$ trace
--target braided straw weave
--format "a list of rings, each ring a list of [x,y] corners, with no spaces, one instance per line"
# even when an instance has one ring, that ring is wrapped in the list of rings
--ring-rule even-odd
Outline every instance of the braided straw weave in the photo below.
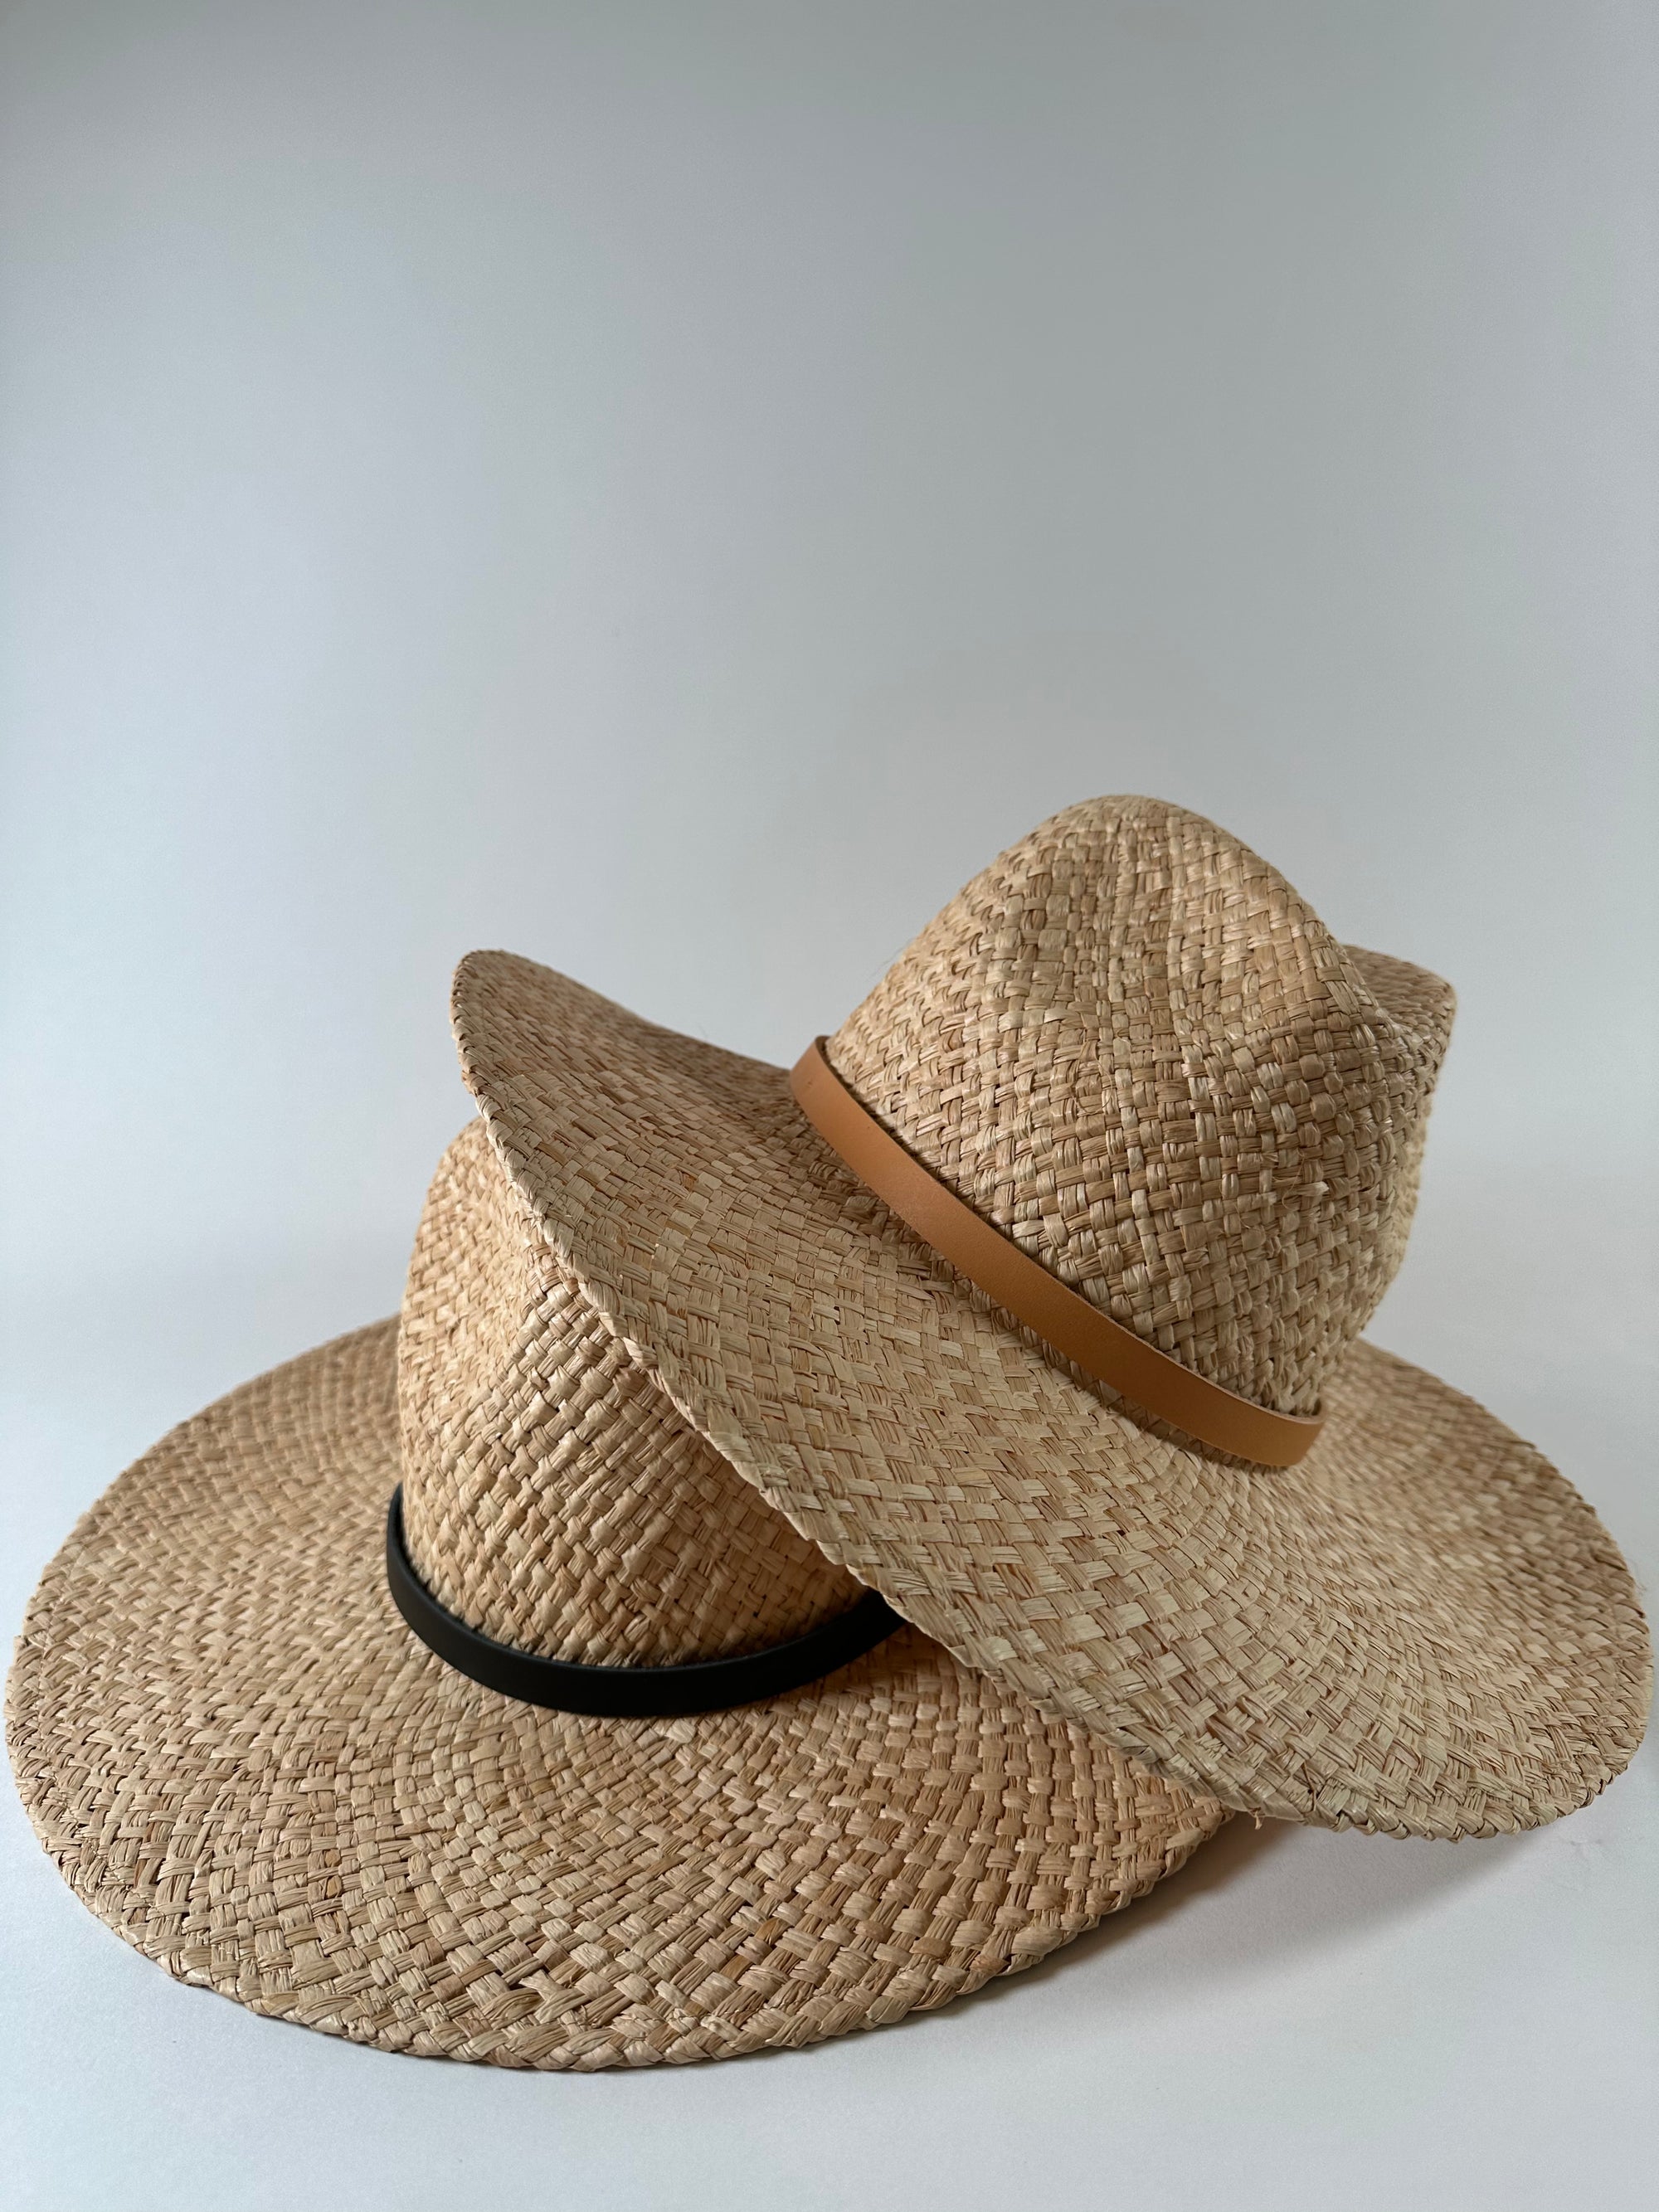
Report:
[[[799,1635],[854,1604],[863,1587],[797,1533],[677,1413],[613,1337],[552,1253],[525,1202],[503,1175],[479,1120],[453,1144],[433,1182],[411,1261],[401,1324],[399,1369],[405,1533],[421,1578],[449,1609],[497,1639],[537,1653],[593,1664],[662,1665],[753,1650]]]
[[[417,1643],[391,1607],[380,1563],[385,1507],[401,1472],[410,1550],[430,1586],[477,1626],[568,1658],[665,1662],[784,1639],[853,1601],[860,1586],[799,1535],[665,1401],[574,1286],[476,1122],[445,1156],[418,1233],[402,1323],[364,1329],[260,1378],[183,1425],[111,1487],[50,1566],[30,1607],[9,1689],[9,1750],[29,1816],[70,1884],[100,1917],[170,1972],[271,2014],[392,2050],[545,2069],[639,2065],[806,2043],[929,2007],[1042,1957],[1176,1869],[1227,1815],[1148,1774],[1084,1728],[1047,1717],[909,1628],[824,1680],[765,1704],[672,1722],[583,1719],[511,1702],[452,1671]]]
[[[1153,800],[1105,799],[1063,812],[1004,855],[944,909],[828,1045],[841,1078],[938,1176],[1072,1286],[1202,1375],[1284,1413],[1324,1408],[1326,1427],[1298,1466],[1272,1471],[1222,1457],[1121,1405],[973,1291],[853,1179],[795,1109],[783,1072],[654,1027],[550,971],[504,953],[471,955],[458,972],[453,1007],[464,1068],[513,1180],[588,1300],[701,1435],[800,1531],[960,1657],[1196,1792],[1282,1818],[1446,1838],[1534,1826],[1581,1805],[1623,1768],[1642,1735],[1651,1680],[1647,1635],[1626,1567],[1589,1508],[1531,1446],[1437,1379],[1356,1340],[1402,1255],[1452,997],[1437,977],[1338,942],[1275,871],[1212,823]]]

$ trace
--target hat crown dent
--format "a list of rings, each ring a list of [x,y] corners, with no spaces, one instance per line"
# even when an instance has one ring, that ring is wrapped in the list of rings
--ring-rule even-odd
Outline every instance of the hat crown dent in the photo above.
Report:
[[[921,933],[827,1043],[831,1065],[866,1107],[957,1194],[1095,1305],[1206,1378],[1279,1413],[1313,1413],[1330,1365],[1364,1327],[1399,1267],[1415,1204],[1428,1110],[1455,1011],[1451,988],[1424,969],[1340,944],[1290,884],[1249,848],[1203,817],[1153,799],[1107,798],[1076,805],[1041,825],[973,879]]]
[[[753,1650],[802,1633],[854,1603],[863,1587],[800,1534],[691,1427],[645,1374],[553,1251],[531,1207],[509,1180],[479,1119],[451,1145],[436,1170],[416,1234],[398,1329],[398,1391],[405,1536],[416,1570],[438,1600],[477,1630],[531,1653],[588,1664],[669,1665]]]

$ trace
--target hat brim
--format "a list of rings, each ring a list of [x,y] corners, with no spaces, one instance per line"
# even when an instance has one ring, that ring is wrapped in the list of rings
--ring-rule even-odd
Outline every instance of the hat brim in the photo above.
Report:
[[[536,963],[492,951],[470,955],[457,973],[453,1008],[464,1069],[505,1165],[588,1295],[687,1418],[801,1531],[961,1659],[1185,1785],[1239,1808],[1316,1824],[1449,1838],[1528,1828],[1577,1808],[1624,1769],[1642,1736],[1652,1680],[1647,1632],[1625,1561],[1585,1501],[1542,1456],[1473,1401],[1365,1342],[1354,1344],[1328,1387],[1324,1431],[1299,1466],[1270,1470],[1222,1457],[1138,1419],[967,1285],[850,1176],[793,1105],[785,1072],[654,1026]]]
[[[416,1642],[394,1609],[383,1576],[383,1516],[398,1472],[395,1322],[339,1340],[240,1389],[175,1431],[113,1485],[72,1534],[32,1600],[9,1686],[9,1753],[29,1818],[74,1889],[102,1920],[173,1973],[269,2014],[383,2048],[543,2069],[641,2065],[807,2043],[933,2005],[1043,1956],[1176,1868],[1227,1816],[1136,1768],[1087,1731],[1045,1718],[909,1628],[823,1681],[761,1705],[676,1721],[590,1720],[511,1702],[453,1671]]]

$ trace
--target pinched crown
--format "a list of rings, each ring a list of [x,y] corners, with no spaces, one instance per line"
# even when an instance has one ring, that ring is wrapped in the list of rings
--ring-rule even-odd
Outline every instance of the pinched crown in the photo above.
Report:
[[[415,1243],[400,1323],[398,1371],[405,1532],[416,1570],[438,1600],[483,1633],[538,1655],[589,1664],[666,1665],[757,1650],[805,1632],[854,1602],[862,1587],[801,1535],[678,1414],[607,1327],[553,1250],[531,1207],[509,1181],[479,1119],[450,1146],[434,1178]]]
[[[1455,1000],[1449,986],[1422,969],[1338,943],[1285,879],[1241,842],[1202,817],[1152,799],[1109,797],[1073,806],[1039,827],[974,879],[925,929],[828,1042],[830,1062],[865,1105],[955,1193],[1089,1300],[1201,1375],[1277,1412],[1313,1412],[1329,1364],[1364,1326],[1398,1267],[1413,1211],[1430,1098],[1449,1036]]]

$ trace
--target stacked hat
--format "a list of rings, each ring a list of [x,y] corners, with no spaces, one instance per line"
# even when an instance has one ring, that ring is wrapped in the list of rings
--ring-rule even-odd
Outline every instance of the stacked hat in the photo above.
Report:
[[[257,1379],[173,1432],[99,1500],[46,1571],[27,1617],[8,1698],[13,1766],[44,1844],[92,1910],[169,1971],[266,2012],[384,2047],[526,2066],[587,2068],[727,2055],[891,2021],[1038,1959],[1178,1867],[1229,1810],[1443,1838],[1517,1830],[1581,1806],[1625,1766],[1642,1735],[1651,1678],[1647,1636],[1627,1568],[1589,1506],[1538,1452],[1448,1385],[1359,1340],[1403,1253],[1452,994],[1420,969],[1340,944],[1272,868],[1213,824],[1161,802],[1104,799],[1056,816],[975,878],[793,1073],[653,1026],[552,971],[502,952],[464,960],[453,1000],[464,1073],[482,1111],[440,1164],[417,1235],[403,1313]]]

